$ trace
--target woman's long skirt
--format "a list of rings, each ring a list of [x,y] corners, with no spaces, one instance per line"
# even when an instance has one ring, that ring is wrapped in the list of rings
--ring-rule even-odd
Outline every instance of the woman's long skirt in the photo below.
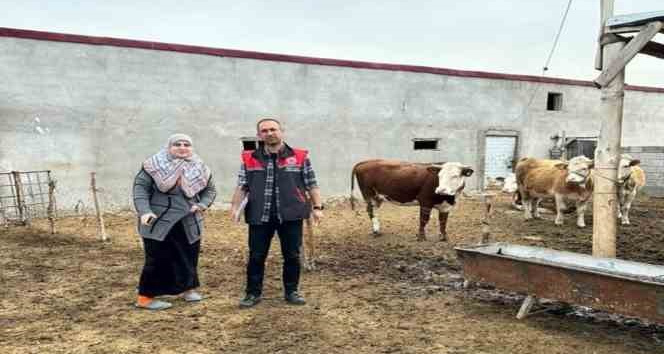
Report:
[[[145,257],[145,263],[139,280],[139,295],[151,297],[163,295],[175,295],[200,286],[197,270],[200,247],[200,241],[190,244],[185,233],[182,223],[178,222],[173,227],[163,241],[159,241],[143,238]]]

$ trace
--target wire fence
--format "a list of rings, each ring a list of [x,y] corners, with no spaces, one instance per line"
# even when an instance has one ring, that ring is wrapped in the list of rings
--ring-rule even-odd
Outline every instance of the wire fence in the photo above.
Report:
[[[55,186],[55,182],[51,177],[50,171],[46,170],[42,171],[26,171],[22,172],[16,171],[0,173],[0,224],[8,225],[11,224],[20,224],[24,225],[29,224],[31,219],[40,218],[48,218],[52,220],[56,217],[56,208],[54,192]]]

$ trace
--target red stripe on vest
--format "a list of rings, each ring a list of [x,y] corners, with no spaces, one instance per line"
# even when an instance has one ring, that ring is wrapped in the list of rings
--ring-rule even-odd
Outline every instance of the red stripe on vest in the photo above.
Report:
[[[288,166],[292,166],[302,168],[306,159],[308,155],[308,151],[303,149],[299,149],[293,148],[294,155],[287,157],[278,159],[278,167],[282,168]],[[253,156],[254,150],[247,150],[242,152],[242,162],[244,163],[247,170],[264,169],[264,167],[260,160],[257,159]]]
[[[294,152],[294,156],[285,157],[278,160],[278,168],[282,168],[290,166],[301,168],[304,166],[304,162],[307,158],[308,152],[307,150],[292,148],[293,152]]]
[[[246,169],[249,170],[264,169],[264,167],[261,162],[261,161],[253,157],[254,150],[247,150],[242,152],[242,161],[245,165]]]

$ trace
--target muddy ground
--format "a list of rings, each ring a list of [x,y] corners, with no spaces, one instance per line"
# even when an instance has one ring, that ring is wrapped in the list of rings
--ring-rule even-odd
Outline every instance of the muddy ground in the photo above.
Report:
[[[104,244],[96,239],[94,220],[90,217],[75,217],[58,220],[59,234],[49,236],[45,222],[36,221],[31,228],[15,227],[0,230],[0,353],[412,353],[664,353],[664,327],[610,314],[583,309],[542,312],[520,321],[514,318],[522,296],[488,289],[463,289],[461,271],[453,247],[479,241],[481,203],[470,199],[461,201],[448,222],[449,242],[436,242],[437,218],[432,218],[425,243],[415,241],[418,209],[385,205],[379,210],[384,234],[376,239],[369,234],[371,224],[364,214],[358,216],[342,203],[327,209],[324,222],[316,231],[320,255],[319,270],[303,274],[301,289],[309,303],[301,307],[288,306],[281,297],[281,262],[276,239],[268,262],[263,302],[254,308],[241,311],[236,305],[243,292],[246,251],[246,226],[229,223],[226,211],[209,212],[200,265],[204,302],[191,305],[173,297],[174,308],[159,313],[133,309],[135,288],[144,257],[135,229],[132,213],[106,214],[106,227],[113,240]],[[592,216],[587,214],[588,229],[580,230],[574,226],[574,216],[568,216],[564,227],[554,227],[551,214],[545,214],[546,220],[524,223],[520,213],[509,209],[508,197],[498,198],[491,224],[491,240],[591,253]],[[619,228],[618,258],[664,265],[664,199],[645,199],[633,206],[632,225]]]

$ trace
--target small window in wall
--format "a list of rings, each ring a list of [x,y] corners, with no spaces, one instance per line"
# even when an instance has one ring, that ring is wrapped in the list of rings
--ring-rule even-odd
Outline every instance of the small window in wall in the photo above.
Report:
[[[249,150],[256,150],[258,146],[258,139],[254,137],[244,137],[240,139],[242,142],[243,149],[244,151]]]
[[[427,139],[420,138],[417,138],[413,139],[413,149],[416,150],[437,150],[438,148],[438,144],[440,140],[439,138],[425,138]]]
[[[552,111],[558,111],[562,110],[563,102],[563,97],[562,93],[559,93],[549,92],[547,96],[547,110]]]
[[[597,145],[597,138],[590,137],[592,138],[573,138],[566,143],[566,156],[568,160],[574,157],[579,156],[585,156],[591,159],[595,158],[594,157],[594,153]]]

